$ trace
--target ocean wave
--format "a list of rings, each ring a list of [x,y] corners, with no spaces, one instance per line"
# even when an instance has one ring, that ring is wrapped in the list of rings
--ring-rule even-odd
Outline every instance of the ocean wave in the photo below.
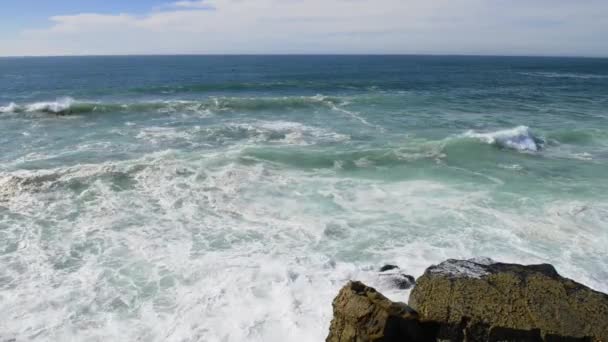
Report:
[[[68,188],[76,191],[80,189],[84,189],[89,184],[98,179],[111,179],[118,188],[127,185],[132,179],[133,175],[145,168],[144,164],[122,166],[110,163],[100,165],[84,165],[46,170],[9,172],[0,172],[0,202],[11,200],[16,196],[23,193],[38,193],[51,190],[63,188]]]
[[[331,169],[347,171],[351,170],[395,167],[403,165],[413,165],[417,163],[434,163],[446,157],[437,141],[422,145],[404,146],[392,146],[354,150],[326,149],[313,149],[296,146],[289,148],[271,147],[252,147],[244,149],[241,154],[241,160],[245,162],[250,161],[261,161],[285,165],[298,169],[308,170],[315,169]]]
[[[563,130],[551,132],[546,135],[548,143],[563,144],[561,143],[580,145],[607,144],[608,142],[608,132],[598,129],[572,129],[568,130]]]
[[[245,110],[250,111],[266,111],[304,109],[318,107],[324,107],[330,109],[334,109],[343,102],[337,98],[318,95],[314,96],[274,97],[213,97],[199,101],[186,101],[176,100],[122,103],[111,103],[79,101],[69,97],[56,100],[23,104],[19,104],[12,102],[5,106],[0,106],[0,113],[46,113],[60,115],[81,114],[97,112],[101,113],[114,112],[148,112],[153,111],[162,113],[173,112],[216,112]]]
[[[145,94],[166,94],[189,93],[238,92],[301,90],[332,91],[339,90],[355,90],[376,91],[387,88],[387,85],[379,86],[373,83],[366,81],[349,81],[277,81],[273,82],[232,82],[209,84],[195,84],[177,85],[157,86],[133,88],[129,92]],[[391,88],[398,88],[393,85]]]
[[[211,100],[206,102],[201,102],[201,105],[211,106],[210,109],[225,110],[265,110],[302,109],[320,106],[330,108],[343,102],[338,98],[319,95],[314,96],[275,97],[223,97],[211,98]]]
[[[534,135],[527,126],[519,126],[514,128],[484,133],[480,133],[472,130],[463,134],[462,137],[475,139],[483,142],[503,148],[513,149],[519,151],[523,151],[536,152],[541,150],[544,145],[544,140]]]
[[[263,142],[271,142],[275,141],[295,145],[308,145],[321,143],[338,142],[344,142],[349,140],[350,136],[325,129],[306,125],[297,122],[283,121],[257,121],[250,123],[240,123],[230,124],[215,131],[211,134],[223,136],[226,134],[230,135],[236,132],[244,133],[247,138]]]
[[[608,75],[592,74],[573,73],[563,72],[564,73],[556,72],[521,72],[520,74],[522,75],[538,77],[553,78],[563,78],[586,79],[608,79]]]
[[[334,169],[349,170],[382,167],[394,167],[402,165],[414,165],[418,163],[440,163],[444,161],[452,163],[474,162],[479,159],[481,154],[491,159],[493,154],[498,158],[499,151],[487,151],[486,145],[494,146],[503,149],[510,149],[524,153],[537,152],[544,148],[544,140],[534,135],[528,127],[520,126],[514,128],[484,133],[469,131],[461,135],[448,137],[440,140],[410,139],[398,145],[390,146],[380,146],[354,150],[330,149],[304,149],[297,146],[290,148],[267,146],[252,146],[242,151],[242,159],[247,160],[253,160],[264,161],[281,164],[303,169]],[[268,132],[264,133],[261,127],[257,127],[260,137],[269,138]],[[323,136],[323,131],[318,131],[316,138],[329,138],[328,134]],[[335,141],[340,141],[334,136]]]
[[[0,113],[44,113],[60,115],[83,113],[96,111],[98,106],[104,106],[94,103],[90,103],[78,102],[69,96],[65,98],[58,99],[55,101],[47,101],[19,104],[12,102],[6,106],[0,107]]]
[[[325,128],[308,125],[297,122],[277,120],[277,121],[253,120],[244,122],[231,122],[213,125],[196,125],[185,128],[167,127],[144,127],[136,134],[136,138],[156,144],[164,144],[174,142],[184,142],[208,146],[226,145],[243,143],[248,144],[297,145],[301,146],[345,142],[351,139],[350,135],[340,133]]]
[[[142,336],[151,340],[177,340],[188,339],[240,341],[323,340],[331,317],[331,301],[346,279],[361,279],[389,295],[407,300],[407,292],[387,287],[377,275],[376,268],[387,262],[401,265],[413,276],[421,275],[427,266],[453,255],[493,255],[510,262],[555,260],[567,276],[572,274],[602,291],[605,286],[606,263],[602,253],[607,240],[601,230],[608,221],[608,209],[603,201],[574,202],[568,199],[524,201],[515,193],[508,204],[496,204],[493,191],[476,183],[465,187],[453,184],[452,179],[436,180],[412,179],[396,182],[379,179],[359,179],[351,177],[329,177],[321,173],[233,163],[222,151],[201,158],[199,152],[188,154],[177,152],[122,162],[13,174],[22,178],[16,182],[51,191],[10,198],[10,204],[0,203],[11,210],[3,223],[16,229],[4,229],[3,235],[10,238],[8,257],[15,266],[2,269],[9,316],[29,317],[26,326],[44,339],[66,340],[89,336],[136,339]],[[64,312],[78,316],[87,323],[72,330],[74,322],[58,318],[56,331],[47,330],[48,317],[57,317],[56,306]],[[570,240],[575,233],[579,253],[545,254]],[[71,179],[86,183],[90,188],[77,197],[63,186]],[[137,184],[128,191],[118,192],[112,172],[121,178],[126,176]],[[22,326],[9,326],[4,333],[19,338],[24,335]],[[123,316],[142,317],[136,330]],[[572,261],[587,257],[584,268]],[[247,314],[234,314],[233,307],[241,307]],[[48,289],[46,296],[40,296],[40,288]],[[232,315],[230,324],[225,324],[227,315]],[[278,126],[296,126],[289,122]]]
[[[16,103],[12,102],[5,106],[0,106],[0,113],[9,113],[16,112],[18,109],[19,111],[19,107]]]
[[[67,113],[74,107],[75,103],[75,99],[67,97],[69,98],[63,98],[56,101],[50,102],[39,102],[26,105],[23,109],[27,112],[40,112],[47,113],[62,114]]]

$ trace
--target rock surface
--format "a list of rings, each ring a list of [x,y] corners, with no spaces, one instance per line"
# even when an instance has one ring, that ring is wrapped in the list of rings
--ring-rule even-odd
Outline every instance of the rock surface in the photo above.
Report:
[[[393,287],[403,290],[408,290],[412,288],[415,284],[415,278],[410,275],[402,273],[399,267],[394,265],[386,265],[380,268],[380,274],[379,274],[383,281],[389,284]]]
[[[392,302],[374,289],[359,282],[350,282],[340,291],[333,303],[334,317],[331,323],[329,335],[326,342],[364,342],[373,341],[377,342],[402,341],[426,341],[431,339],[425,335],[426,328],[425,324],[418,321],[418,315],[405,304]]]
[[[394,265],[387,264],[387,265],[382,266],[379,271],[381,272],[385,272],[394,270],[398,270],[399,268],[398,266]]]
[[[375,290],[359,282],[349,282],[340,292],[333,303],[334,314],[327,342],[451,341],[581,341],[608,342],[608,295],[593,290],[571,280],[561,277],[551,265],[521,265],[496,263],[488,259],[450,260],[427,269],[424,275],[419,278],[410,296],[410,305],[392,302]]]
[[[420,315],[422,320],[442,322],[444,326],[439,334],[441,338],[475,341],[495,340],[493,335],[503,334],[509,330],[517,330],[526,335],[525,340],[535,341],[544,340],[565,340],[608,341],[608,295],[592,290],[585,286],[560,276],[551,264],[525,266],[513,264],[495,263],[488,259],[478,260],[449,260],[427,269],[424,275],[417,280],[417,284],[411,293],[409,303]]]

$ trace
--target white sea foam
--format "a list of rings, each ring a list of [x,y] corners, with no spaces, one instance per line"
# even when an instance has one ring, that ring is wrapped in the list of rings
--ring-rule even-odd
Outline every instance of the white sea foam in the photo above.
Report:
[[[523,171],[524,169],[521,165],[517,164],[500,164],[497,166],[503,169],[517,171]]]
[[[296,122],[275,120],[271,121],[257,120],[249,122],[219,124],[211,126],[194,126],[182,128],[170,127],[144,127],[136,134],[136,138],[156,144],[182,142],[200,145],[208,145],[209,141],[218,142],[236,142],[240,140],[244,140],[250,143],[258,143],[262,142],[286,145],[297,145],[301,146],[328,143],[344,142],[349,140],[350,136],[322,128],[311,126]]]
[[[485,254],[503,262],[552,262],[561,273],[604,291],[608,290],[604,281],[608,271],[602,257],[608,237],[600,231],[608,224],[608,204],[542,201],[546,206],[514,196],[515,206],[507,208],[492,204],[492,185],[468,188],[438,181],[411,180],[394,182],[338,176],[334,171],[304,171],[279,169],[259,163],[243,165],[237,162],[242,146],[203,154],[168,151],[119,162],[94,164],[35,171],[5,172],[0,176],[0,189],[7,195],[0,204],[3,239],[0,275],[0,308],[7,324],[2,326],[2,336],[48,340],[253,341],[317,341],[325,339],[331,318],[331,302],[341,285],[353,278],[374,286],[394,300],[407,301],[408,292],[390,288],[376,273],[380,265],[395,262],[406,274],[421,275],[425,268],[449,258],[466,258]],[[296,123],[274,123],[265,129],[301,129]],[[550,248],[568,243],[572,248]]]
[[[19,108],[19,107],[16,103],[12,102],[11,103],[5,106],[0,106],[0,113],[12,113],[16,112]]]
[[[200,117],[210,117],[218,113],[245,110],[273,110],[314,107],[323,107],[343,113],[355,119],[368,126],[375,127],[357,113],[345,109],[341,106],[346,104],[332,98],[320,95],[315,96],[271,97],[215,97],[202,101],[180,100],[160,100],[124,103],[79,102],[69,97],[61,98],[54,101],[47,101],[19,104],[12,102],[4,106],[0,106],[0,113],[41,112],[61,114],[76,110],[83,112],[108,111],[126,111],[130,110],[139,111],[154,111],[159,113],[191,115],[195,114]]]
[[[380,132],[384,132],[385,131],[384,127],[379,126],[371,123],[363,117],[362,117],[360,113],[343,108],[344,104],[340,105],[339,105],[332,103],[328,103],[331,109],[337,112],[342,113],[353,119],[354,119],[366,126],[374,128],[380,131]]]
[[[142,128],[136,136],[136,138],[148,141],[157,144],[180,140],[187,141],[192,139],[192,134],[188,131],[172,127],[145,127],[147,128]]]
[[[70,109],[75,102],[74,98],[66,97],[67,98],[62,98],[55,101],[41,102],[36,102],[23,105],[19,105],[13,102],[6,106],[0,108],[0,113],[7,113],[30,112],[46,112],[58,114],[62,113]]]
[[[49,102],[40,102],[29,104],[25,106],[25,111],[30,112],[42,112],[61,113],[69,109],[75,101],[71,98],[67,97],[62,99],[58,99],[57,101]]]
[[[215,129],[218,133],[223,131],[223,129],[242,130],[247,132],[247,137],[254,142],[275,142],[293,145],[309,145],[321,143],[336,142],[343,142],[349,140],[350,136],[331,131],[323,128],[315,127],[296,122],[275,120],[276,121],[255,121],[248,123],[232,123],[228,124],[223,128]]]
[[[530,151],[534,152],[539,151],[542,147],[541,143],[540,143],[527,126],[518,126],[518,127],[486,133],[481,133],[473,131],[468,131],[462,136],[477,139],[486,143],[495,145],[506,148],[509,148],[521,151]]]

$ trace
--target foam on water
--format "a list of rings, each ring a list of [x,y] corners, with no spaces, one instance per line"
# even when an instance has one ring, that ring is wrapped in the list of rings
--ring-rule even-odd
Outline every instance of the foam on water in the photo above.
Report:
[[[5,106],[0,106],[0,113],[12,113],[16,112],[19,108],[19,107],[16,103],[12,102]]]
[[[605,63],[591,59],[508,59],[456,57],[372,56],[141,57],[24,59],[0,59],[0,68],[23,78],[0,78],[0,261],[0,340],[50,341],[323,341],[332,318],[331,300],[349,279],[361,280],[398,301],[407,301],[408,292],[395,288],[377,272],[385,264],[397,264],[402,272],[419,277],[429,266],[446,260],[488,256],[498,261],[531,264],[550,262],[563,275],[606,293],[608,274],[608,209],[606,173],[608,154],[606,79],[520,75],[529,71],[583,75],[607,75]]]
[[[320,107],[344,112],[362,122],[369,125],[364,119],[351,112],[345,110],[340,107],[343,101],[337,98],[319,95],[314,96],[254,97],[211,97],[201,100],[162,100],[130,102],[126,103],[114,102],[101,102],[79,101],[69,97],[61,98],[54,101],[47,101],[19,104],[11,102],[5,106],[0,106],[0,113],[15,113],[26,112],[33,113],[70,114],[76,113],[111,112],[154,111],[162,113],[171,113],[188,112],[208,115],[230,111],[269,111],[303,109]]]
[[[265,143],[283,145],[305,146],[310,145],[346,142],[351,138],[347,135],[338,133],[322,128],[308,126],[298,122],[286,121],[268,121],[258,120],[254,121],[207,126],[195,126],[182,129],[171,127],[143,127],[135,137],[155,144],[182,142],[194,143],[199,142],[203,145],[211,146],[211,142],[224,144],[228,142],[245,141],[252,144],[259,143]]]
[[[486,133],[482,133],[471,131],[466,132],[463,137],[474,138],[489,144],[496,145],[505,148],[509,148],[521,151],[530,151],[535,152],[539,151],[542,147],[541,141],[531,133],[530,129],[526,126],[519,126],[515,128]]]
[[[47,112],[59,114],[64,112],[70,108],[74,102],[74,99],[68,97],[66,98],[60,99],[54,102],[41,102],[30,104],[25,106],[25,110],[28,112]]]
[[[360,279],[388,294],[392,299],[406,301],[407,293],[389,287],[377,274],[378,267],[386,262],[397,263],[408,273],[419,276],[426,267],[450,257],[470,257],[490,254],[500,261],[528,263],[550,261],[566,276],[572,276],[600,290],[606,290],[602,279],[608,272],[599,256],[607,242],[597,231],[608,223],[607,204],[558,204],[507,209],[487,204],[492,201],[490,188],[471,191],[435,181],[387,182],[339,177],[333,172],[286,170],[263,164],[238,164],[239,149],[230,149],[200,156],[172,151],[147,155],[139,159],[37,171],[3,172],[1,179],[2,262],[8,266],[0,271],[1,308],[6,318],[2,336],[60,340],[73,339],[121,339],[225,341],[316,341],[324,339],[331,317],[331,299],[348,279]],[[597,252],[598,260],[588,260],[597,278],[579,275],[576,259]],[[566,242],[577,244],[566,256],[555,249],[539,254],[540,248]],[[570,227],[580,226],[573,241]],[[278,123],[282,127],[293,128],[294,124]]]

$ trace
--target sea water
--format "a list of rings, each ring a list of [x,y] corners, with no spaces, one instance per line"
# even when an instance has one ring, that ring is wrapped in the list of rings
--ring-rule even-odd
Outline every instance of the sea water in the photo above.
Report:
[[[164,57],[0,58],[0,313],[0,339],[51,341],[322,341],[326,335],[332,315],[331,300],[349,279],[359,279],[387,294],[392,300],[407,301],[408,292],[394,288],[378,276],[378,268],[387,263],[399,265],[403,272],[419,277],[426,267],[449,258],[489,257],[505,262],[553,264],[561,274],[601,291],[608,291],[608,59],[480,57],[380,56],[176,56]]]

